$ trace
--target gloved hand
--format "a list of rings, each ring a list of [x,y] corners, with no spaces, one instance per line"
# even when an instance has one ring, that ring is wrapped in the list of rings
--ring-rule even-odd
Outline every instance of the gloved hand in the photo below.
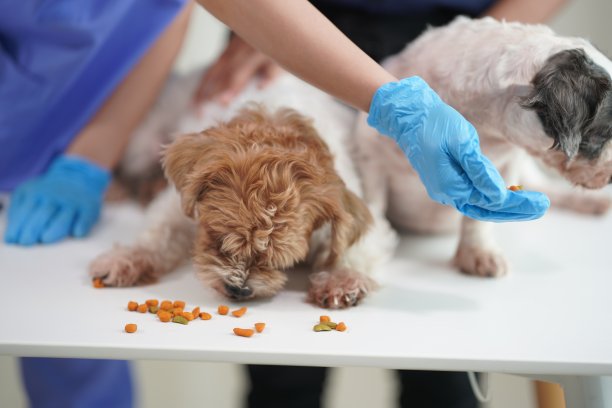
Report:
[[[489,160],[480,151],[478,134],[473,126],[455,110],[441,100],[425,81],[418,77],[410,77],[397,82],[388,83],[380,87],[374,95],[370,108],[368,123],[382,133],[391,136],[402,149],[419,175],[431,198],[440,203],[453,206],[463,214],[475,219],[487,221],[514,221],[535,219],[541,217],[550,205],[549,199],[541,193],[524,191],[513,192],[508,190],[500,174]]]
[[[62,156],[53,161],[46,173],[17,187],[12,194],[8,214],[8,223],[5,235],[5,242],[22,245],[32,245],[38,243],[50,243],[58,241],[68,236],[81,237],[87,235],[99,217],[104,193],[110,181],[110,172],[84,159],[73,156]]]

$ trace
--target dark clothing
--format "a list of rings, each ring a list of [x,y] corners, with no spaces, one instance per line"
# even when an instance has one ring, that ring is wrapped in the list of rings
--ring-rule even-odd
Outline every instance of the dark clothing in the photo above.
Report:
[[[429,26],[441,26],[447,24],[460,14],[475,17],[481,14],[493,1],[480,1],[487,6],[480,10],[473,11],[469,8],[440,8],[423,11],[414,11],[407,13],[372,13],[363,9],[343,6],[343,2],[339,2],[335,0],[310,0],[310,2],[350,39],[373,59],[379,62],[385,58],[401,51],[407,44],[418,36]],[[365,3],[375,3],[375,0],[364,0]],[[394,3],[411,3],[408,1],[397,1]]]
[[[455,10],[456,14],[480,15],[496,0],[319,0],[320,4],[335,5],[345,10],[359,10],[364,11],[370,14],[404,14],[402,15],[431,13],[442,9]]]

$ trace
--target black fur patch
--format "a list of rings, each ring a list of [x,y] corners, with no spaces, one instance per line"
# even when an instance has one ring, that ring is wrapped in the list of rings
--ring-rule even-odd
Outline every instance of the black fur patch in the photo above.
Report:
[[[579,153],[590,159],[597,158],[606,142],[612,138],[612,80],[607,72],[589,58],[582,49],[572,49],[559,52],[551,56],[532,80],[532,89],[529,95],[521,99],[520,105],[537,113],[545,131],[554,141],[552,148],[560,149],[570,158]]]

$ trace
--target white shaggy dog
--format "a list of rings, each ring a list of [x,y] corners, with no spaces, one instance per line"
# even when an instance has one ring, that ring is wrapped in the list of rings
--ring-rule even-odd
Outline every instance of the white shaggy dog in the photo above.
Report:
[[[585,39],[560,37],[546,26],[499,22],[491,18],[475,20],[460,17],[447,26],[428,30],[399,54],[388,59],[383,65],[398,78],[420,75],[448,103],[465,116],[478,129],[483,153],[491,159],[509,184],[525,184],[525,188],[543,191],[549,195],[553,204],[584,213],[603,213],[609,208],[610,198],[601,192],[580,191],[551,186],[527,156],[535,157],[546,167],[554,169],[573,184],[591,189],[602,188],[610,182],[612,173],[612,145],[608,142],[612,137],[612,62]],[[363,176],[367,201],[381,212],[386,212],[393,225],[403,229],[427,233],[446,232],[457,228],[461,217],[454,209],[432,202],[405,156],[392,140],[378,134],[366,124],[366,118],[363,114],[358,121],[358,165]],[[507,272],[506,260],[490,235],[490,224],[463,217],[461,225],[461,236],[454,262],[465,273],[486,276],[500,276]]]
[[[355,139],[349,134],[355,119],[355,112],[327,95],[292,76],[286,75],[264,90],[259,90],[253,83],[227,108],[214,103],[205,106],[203,119],[190,113],[189,100],[201,71],[170,80],[154,110],[137,132],[122,164],[123,171],[135,178],[159,165],[160,143],[171,142],[170,134],[197,132],[233,118],[246,102],[258,102],[270,110],[286,107],[293,108],[301,114],[314,119],[314,126],[329,148],[334,158],[335,171],[354,194],[362,196],[361,183],[348,151]],[[274,277],[259,278],[248,277],[248,270],[241,275],[241,290],[237,291],[227,283],[229,278],[204,276],[207,268],[198,261],[199,254],[193,252],[195,240],[202,244],[201,234],[196,234],[196,220],[185,215],[179,195],[173,187],[169,187],[155,199],[148,209],[147,227],[136,241],[128,247],[116,247],[94,260],[90,268],[90,276],[103,278],[104,283],[111,286],[128,286],[155,278],[176,268],[193,255],[201,277],[221,293],[236,299],[246,299],[274,294],[286,280],[282,271],[273,271]],[[338,308],[356,305],[376,284],[366,275],[379,264],[391,256],[396,246],[397,237],[382,213],[371,211],[374,221],[368,232],[345,252],[340,269],[330,268],[311,275],[310,299],[324,307]],[[322,252],[330,251],[330,234],[334,234],[334,223],[331,231],[328,224],[315,231],[311,237],[309,258],[315,265]],[[205,131],[201,136],[192,134],[192,138],[206,139]]]

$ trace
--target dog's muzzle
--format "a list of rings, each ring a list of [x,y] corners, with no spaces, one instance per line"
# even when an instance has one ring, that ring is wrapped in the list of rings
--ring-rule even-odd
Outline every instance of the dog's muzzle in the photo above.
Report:
[[[249,286],[245,286],[241,287],[240,286],[230,285],[226,283],[224,286],[227,294],[232,298],[238,300],[242,299],[247,298],[253,294],[253,290]]]

